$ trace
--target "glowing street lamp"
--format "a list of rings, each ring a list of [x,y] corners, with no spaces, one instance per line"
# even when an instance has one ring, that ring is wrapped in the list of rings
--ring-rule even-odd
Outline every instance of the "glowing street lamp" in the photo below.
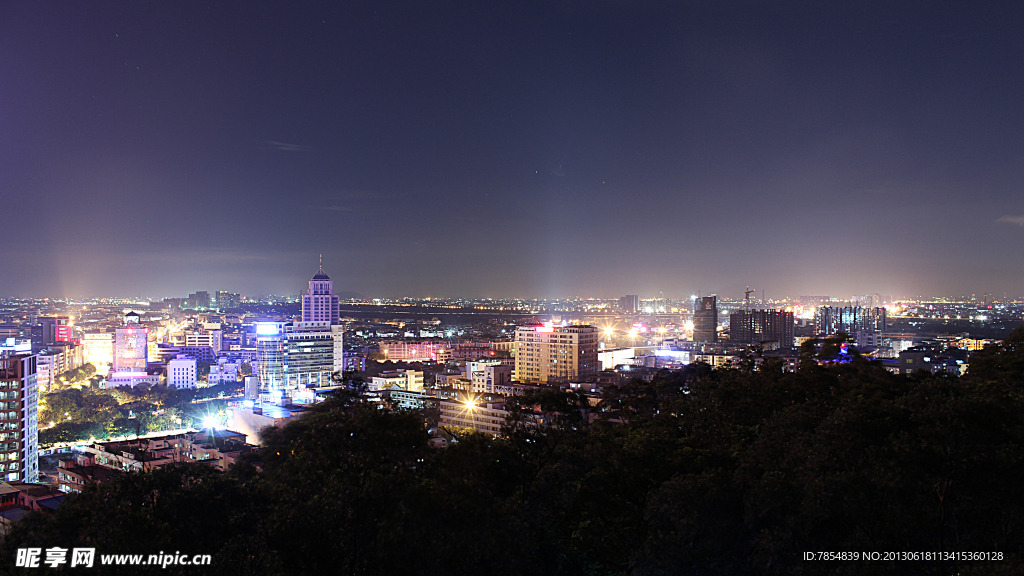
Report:
[[[476,406],[476,401],[472,398],[467,398],[464,402],[465,409],[471,414],[471,418],[473,425],[473,429],[476,430],[475,410]]]

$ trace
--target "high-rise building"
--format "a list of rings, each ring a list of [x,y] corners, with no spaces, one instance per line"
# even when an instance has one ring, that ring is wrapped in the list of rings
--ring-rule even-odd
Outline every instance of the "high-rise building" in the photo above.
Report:
[[[333,385],[333,374],[336,370],[335,351],[341,348],[341,339],[343,331],[325,321],[315,322],[298,322],[293,324],[277,322],[256,322],[257,375],[262,390],[295,389],[302,387],[321,387]]]
[[[699,343],[713,343],[717,342],[717,325],[718,321],[717,296],[701,297],[697,302],[697,306],[694,311],[693,318],[693,341]]]
[[[331,324],[338,324],[340,317],[340,302],[339,297],[333,294],[333,282],[325,273],[321,265],[318,272],[309,282],[308,294],[302,296],[302,322],[314,322],[325,321]]]
[[[751,343],[758,344],[777,343],[777,347],[791,347],[794,342],[794,330],[793,313],[780,310],[769,310],[738,311],[730,315],[730,342],[749,344]]]
[[[516,336],[515,379],[522,383],[537,383],[579,381],[596,374],[598,370],[598,351],[599,329],[588,325],[566,326],[545,325],[517,327]]]
[[[286,323],[274,322],[256,322],[255,327],[256,333],[257,375],[259,379],[260,388],[266,391],[284,388],[285,379],[284,374],[285,330]]]
[[[192,309],[210,309],[211,301],[209,293],[205,291],[198,291],[189,295],[184,306]]]
[[[630,314],[635,314],[640,312],[640,300],[638,295],[627,295],[619,298],[619,308],[623,313]]]
[[[70,317],[40,317],[39,321],[42,327],[42,343],[44,347],[49,346],[58,342],[72,342],[72,327]]]
[[[113,372],[145,372],[148,358],[148,329],[135,323],[127,323],[122,327],[115,330],[113,350]]]
[[[13,355],[0,358],[0,477],[7,481],[38,482],[38,394],[37,390],[36,357],[32,355]]]
[[[337,373],[342,373],[346,371],[345,362],[345,358],[343,342],[344,330],[344,326],[340,325],[332,325],[331,328],[333,344],[333,371]]]
[[[887,314],[885,308],[866,308],[858,306],[835,307],[823,306],[815,311],[815,325],[817,334],[828,336],[843,332],[851,336],[860,331],[876,331],[883,332],[887,330]]]
[[[298,322],[285,328],[285,343],[283,361],[283,369],[286,387],[290,389],[302,387],[321,387],[333,385],[334,359],[335,342],[330,322],[325,321],[316,322]]]
[[[241,301],[240,294],[223,291],[217,291],[215,294],[214,307],[221,310],[235,309],[239,307]]]

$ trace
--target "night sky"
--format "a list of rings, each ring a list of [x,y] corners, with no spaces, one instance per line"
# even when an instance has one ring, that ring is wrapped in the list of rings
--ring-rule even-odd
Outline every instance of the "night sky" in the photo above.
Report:
[[[0,191],[3,238],[0,296],[180,296],[197,290],[297,294],[316,271],[319,252],[337,290],[377,296],[681,296],[700,291],[740,297],[746,284],[778,297],[788,294],[1024,295],[1024,3],[1016,2],[558,2],[3,2],[0,6]]]

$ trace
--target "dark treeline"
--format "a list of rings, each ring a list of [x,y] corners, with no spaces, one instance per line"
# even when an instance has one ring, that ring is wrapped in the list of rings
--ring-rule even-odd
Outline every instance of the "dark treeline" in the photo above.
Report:
[[[445,449],[430,448],[420,415],[378,410],[350,395],[335,396],[302,420],[268,434],[257,467],[246,460],[222,475],[199,465],[184,465],[133,475],[68,498],[54,516],[35,515],[22,521],[3,544],[5,559],[23,547],[96,547],[97,554],[178,552],[212,554],[217,574],[671,575],[702,574],[1021,574],[1024,525],[1024,332],[1018,331],[1001,346],[980,354],[965,377],[938,375],[897,376],[866,360],[821,366],[807,353],[796,373],[784,373],[778,363],[715,372],[700,364],[611,390],[603,397],[603,418],[588,424],[586,397],[562,393],[523,398],[502,439],[469,433]],[[804,552],[955,552],[1001,553],[1002,561],[806,561]],[[529,409],[537,407],[557,416],[551,427],[531,427]],[[159,573],[196,574],[202,570],[171,566]],[[109,568],[93,568],[91,573],[117,572]]]

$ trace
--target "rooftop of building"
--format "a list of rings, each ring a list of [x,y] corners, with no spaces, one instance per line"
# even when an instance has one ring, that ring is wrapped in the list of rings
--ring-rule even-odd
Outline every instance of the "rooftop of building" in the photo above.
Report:
[[[0,517],[2,517],[8,521],[12,522],[16,522],[21,520],[24,516],[30,513],[30,511],[26,509],[20,508],[14,508],[0,512]]]
[[[287,418],[296,414],[306,412],[308,411],[308,407],[300,405],[292,404],[283,405],[283,406],[268,404],[263,404],[261,407],[263,416],[274,418]]]
[[[25,494],[34,499],[60,495],[61,493],[56,487],[46,484],[30,483],[18,481],[0,483],[0,494],[13,491]]]
[[[62,460],[61,463],[67,463],[63,468],[62,472],[66,473],[70,473],[83,478],[100,482],[112,479],[125,474],[123,470],[116,469],[98,465],[91,465],[85,466],[79,465],[73,460]]]

